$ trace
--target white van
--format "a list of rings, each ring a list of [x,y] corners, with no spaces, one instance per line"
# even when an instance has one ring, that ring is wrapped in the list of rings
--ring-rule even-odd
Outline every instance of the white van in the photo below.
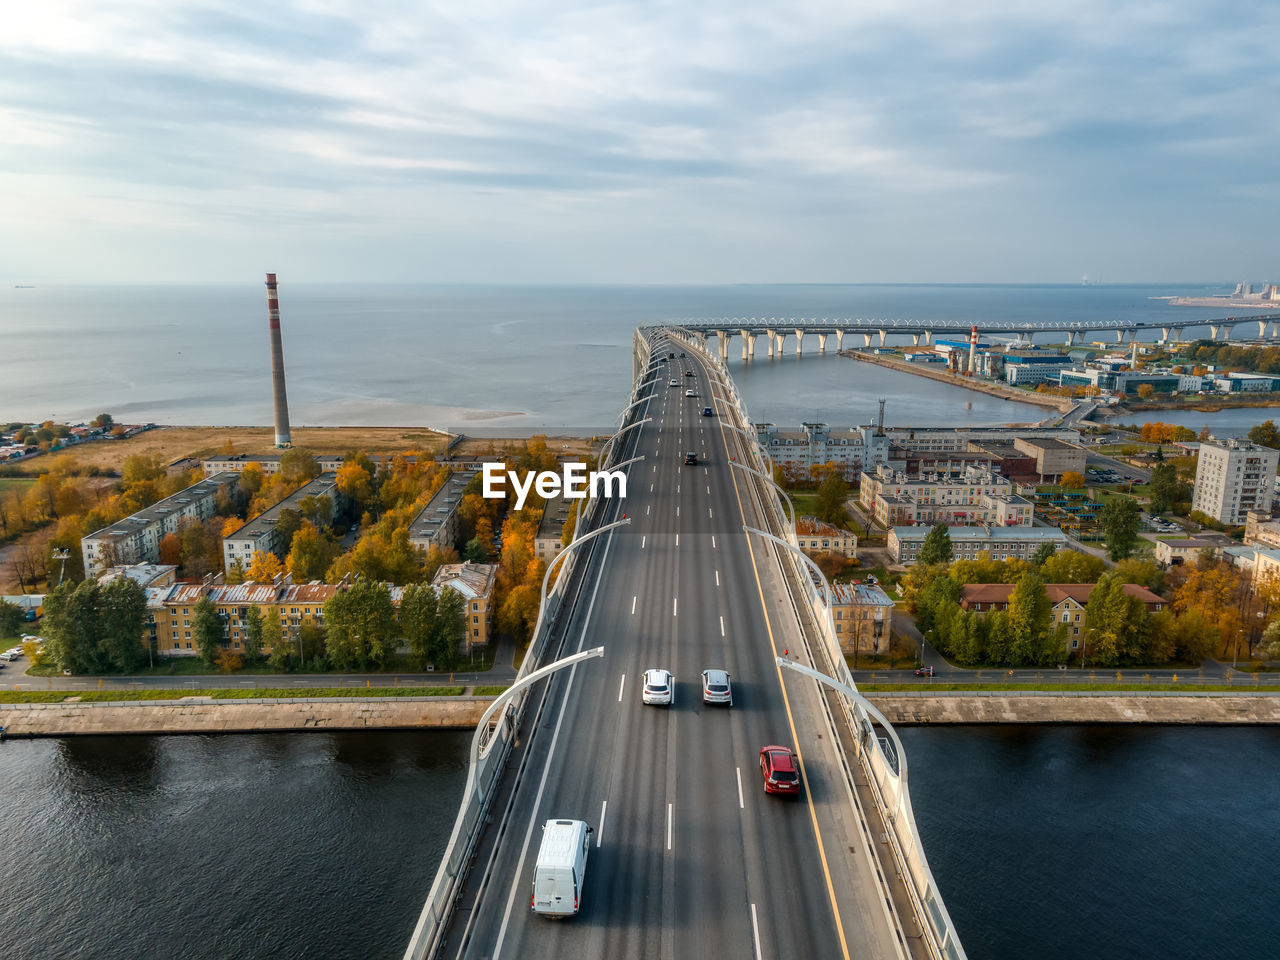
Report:
[[[545,822],[534,874],[531,907],[534,912],[551,917],[572,916],[579,911],[586,865],[593,828],[582,820],[553,819]]]

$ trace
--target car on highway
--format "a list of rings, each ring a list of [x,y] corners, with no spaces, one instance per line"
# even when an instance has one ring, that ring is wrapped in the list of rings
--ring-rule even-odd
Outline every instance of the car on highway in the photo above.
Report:
[[[678,387],[679,383],[676,379],[672,378],[669,382],[669,387]]]
[[[697,397],[694,389],[690,388],[685,391],[685,397],[690,398]]]
[[[543,835],[535,864],[531,900],[532,912],[552,918],[569,917],[579,912],[593,828],[584,821],[569,819],[552,819],[543,824]]]
[[[684,465],[698,465],[698,458],[695,452],[690,451],[686,453],[683,459]]]
[[[703,690],[703,702],[709,704],[726,704],[731,707],[733,706],[733,696],[730,676],[727,671],[715,668],[710,668],[702,672]]]
[[[642,688],[642,702],[647,705],[658,705],[671,706],[674,702],[674,677],[670,671],[662,668],[653,668],[645,671]]]
[[[689,377],[690,377],[694,376],[694,372],[690,369],[684,371],[684,376]]]
[[[705,406],[702,411],[702,416],[713,416],[713,409],[709,406]]]
[[[914,674],[918,677],[933,677],[936,671],[932,665],[928,665],[915,669]]]
[[[767,745],[760,750],[760,763],[765,793],[798,797],[800,792],[799,767],[796,755],[787,747],[779,745]]]

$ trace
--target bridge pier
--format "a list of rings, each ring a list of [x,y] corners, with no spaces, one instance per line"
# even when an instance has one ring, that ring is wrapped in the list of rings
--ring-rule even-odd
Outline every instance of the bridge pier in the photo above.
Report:
[[[817,336],[819,344],[819,350],[820,354],[825,354],[826,350],[826,345],[828,334],[826,333],[818,333]]]
[[[780,331],[776,333],[777,346],[776,344],[776,355],[780,358],[785,354],[785,348],[786,332]]]
[[[1121,344],[1123,341],[1123,331],[1119,329],[1115,330],[1116,342]]]
[[[926,345],[930,345],[933,343],[934,337],[933,331],[929,330],[925,330],[923,334],[924,341]]]
[[[863,333],[864,341],[864,346],[869,348],[871,344],[872,336],[870,333]]]
[[[1069,347],[1073,346],[1075,342],[1076,332],[1074,331],[1067,331],[1065,346]]]
[[[877,332],[879,333],[880,346],[884,347],[886,344],[887,329],[881,329]]]
[[[796,347],[796,353],[797,357],[801,356],[804,333],[803,328],[795,327]]]
[[[1210,324],[1209,328],[1211,332],[1211,340],[1218,340],[1219,329],[1224,332],[1224,340],[1229,339],[1226,335],[1227,329],[1224,325],[1214,324]]]
[[[1269,320],[1259,320],[1258,325],[1259,329],[1258,338],[1261,339],[1265,337],[1267,328],[1271,321]]]
[[[756,340],[758,335],[745,329],[740,331],[743,343],[742,348],[742,357],[744,361],[749,361],[754,359],[754,353]]]
[[[843,349],[843,338],[846,332],[842,329],[838,329],[836,332],[837,344],[837,353]]]
[[[727,362],[729,354],[730,344],[732,335],[731,331],[723,330],[715,330],[718,339],[719,355],[722,360]]]
[[[915,346],[919,347],[922,334],[920,333],[912,333],[911,335],[914,347]]]

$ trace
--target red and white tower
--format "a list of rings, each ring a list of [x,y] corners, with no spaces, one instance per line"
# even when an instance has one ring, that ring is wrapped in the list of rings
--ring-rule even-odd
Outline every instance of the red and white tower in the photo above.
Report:
[[[969,348],[968,367],[967,371],[970,376],[974,376],[976,367],[976,351],[978,343],[978,331],[976,325],[972,325],[969,343]]]

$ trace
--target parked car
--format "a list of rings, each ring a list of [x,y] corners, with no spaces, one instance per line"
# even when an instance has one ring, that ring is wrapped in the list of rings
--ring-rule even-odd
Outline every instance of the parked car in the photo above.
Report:
[[[733,699],[730,674],[721,669],[710,668],[702,672],[703,688],[703,702],[710,704],[718,704],[722,703],[732,707]]]
[[[800,792],[799,767],[796,755],[787,747],[779,745],[767,745],[760,751],[760,764],[764,789],[767,794],[775,794],[798,797]]]
[[[674,678],[670,671],[660,668],[653,668],[645,671],[642,689],[642,702],[647,705],[674,705]]]

